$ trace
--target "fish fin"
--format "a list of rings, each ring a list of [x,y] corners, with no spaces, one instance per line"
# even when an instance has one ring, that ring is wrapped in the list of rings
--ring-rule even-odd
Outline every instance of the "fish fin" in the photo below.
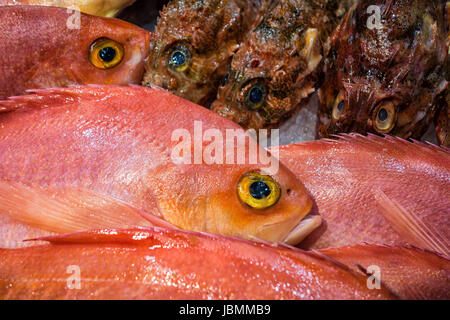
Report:
[[[0,181],[0,213],[8,216],[14,220],[30,226],[49,231],[59,233],[73,232],[88,229],[110,227],[126,227],[159,225],[166,226],[170,224],[150,214],[135,208],[117,199],[99,194],[90,191],[73,188],[44,188],[6,181]]]
[[[91,243],[95,244],[106,243],[133,243],[137,244],[140,242],[144,242],[149,239],[154,239],[156,235],[161,233],[168,229],[156,227],[137,227],[133,228],[120,229],[112,228],[108,228],[94,229],[70,233],[45,236],[23,240],[27,242],[33,241],[46,241],[52,244],[87,244]]]
[[[82,101],[96,100],[97,101],[107,96],[119,94],[127,94],[122,90],[117,90],[125,86],[113,85],[100,85],[90,84],[88,85],[74,85],[62,88],[57,87],[42,89],[35,89],[27,90],[27,94],[18,96],[9,97],[5,100],[0,100],[0,113],[17,110],[42,109],[49,108],[53,106],[62,104],[67,105],[79,103]],[[130,94],[133,94],[131,89],[136,89],[137,87],[126,86],[130,88]],[[107,86],[109,90],[104,90]]]
[[[380,136],[368,133],[367,136],[356,133],[340,133],[342,134],[330,135],[335,138],[334,142],[337,148],[341,145],[350,145],[353,149],[360,148],[364,150],[376,152],[378,155],[381,151],[384,154],[414,154],[416,159],[422,159],[428,163],[435,163],[450,168],[450,148],[443,146],[437,146],[431,143],[425,143],[412,139],[406,140],[402,138],[388,135]],[[310,142],[321,144],[321,142],[330,143],[330,139],[323,139]]]
[[[429,249],[448,256],[450,253],[450,241],[447,235],[442,235],[430,225],[428,225],[417,215],[410,212],[396,201],[390,198],[380,189],[375,189],[374,196],[379,205],[382,209],[382,213],[385,218],[400,235],[413,244]]]

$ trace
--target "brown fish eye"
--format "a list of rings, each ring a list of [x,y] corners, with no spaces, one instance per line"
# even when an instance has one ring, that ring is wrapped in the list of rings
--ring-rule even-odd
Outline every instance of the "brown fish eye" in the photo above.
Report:
[[[335,121],[339,120],[342,114],[345,107],[344,91],[343,93],[342,89],[337,96],[334,102],[332,112],[332,117]]]
[[[89,60],[96,68],[103,69],[109,69],[114,67],[118,65],[123,59],[124,54],[124,50],[122,44],[110,39],[106,38],[100,38],[93,42],[90,48]]]
[[[382,102],[379,106],[375,111],[372,121],[373,121],[375,130],[380,133],[387,133],[391,131],[394,126],[396,119],[396,113],[394,104],[391,102]]]
[[[241,201],[253,208],[258,209],[264,209],[272,206],[279,200],[281,193],[281,189],[275,180],[270,176],[258,173],[259,172],[249,172],[241,178],[238,184],[238,195]]]
[[[251,110],[256,110],[262,107],[264,103],[266,95],[266,87],[264,84],[258,83],[249,88],[246,92],[245,97],[245,102],[248,108],[253,109]]]
[[[181,72],[187,69],[190,63],[191,55],[190,51],[187,47],[183,46],[177,46],[170,52],[168,63],[171,68],[176,71]]]

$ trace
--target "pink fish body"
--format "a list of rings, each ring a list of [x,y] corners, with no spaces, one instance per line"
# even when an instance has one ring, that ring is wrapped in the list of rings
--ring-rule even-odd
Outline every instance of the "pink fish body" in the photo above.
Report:
[[[380,245],[367,245],[360,245],[320,250],[319,255],[324,255],[346,265],[356,271],[365,271],[374,276],[371,286],[376,285],[375,277],[401,299],[431,299],[450,300],[450,261],[448,256],[446,257],[427,250],[413,247],[399,247]]]
[[[368,288],[366,282],[367,277],[352,271],[344,266],[331,260],[303,251],[211,235],[161,229],[103,230],[66,235],[49,239],[52,244],[18,249],[0,249],[0,299],[7,299],[391,299],[395,297],[384,288],[373,290]],[[70,276],[77,272],[80,283]]]
[[[306,248],[323,248],[347,246],[364,242],[382,244],[404,244],[409,243],[449,255],[450,241],[450,156],[448,149],[427,145],[417,142],[412,143],[398,138],[354,135],[343,135],[337,140],[321,140],[280,147],[280,160],[303,181],[315,202],[314,211],[322,216],[324,222],[301,245]]]

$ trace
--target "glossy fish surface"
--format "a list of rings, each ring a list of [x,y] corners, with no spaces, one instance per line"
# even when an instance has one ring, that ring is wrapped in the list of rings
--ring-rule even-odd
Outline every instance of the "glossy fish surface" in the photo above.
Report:
[[[305,143],[281,146],[279,151],[280,159],[305,185],[315,202],[313,212],[318,212],[324,221],[300,246],[306,248],[321,248],[348,246],[365,242],[379,244],[401,245],[408,243],[448,255],[450,250],[450,154],[448,149],[387,136],[383,138],[373,135],[366,137],[356,134],[338,136],[338,140],[324,139]]]
[[[367,244],[329,249],[324,249],[317,252],[320,256],[324,255],[342,263],[356,271],[372,274],[376,277],[399,298],[408,300],[415,299],[419,300],[430,299],[434,300],[438,299],[442,300],[446,300],[450,299],[450,262],[449,258],[435,253],[431,251],[413,247],[405,247],[378,245],[370,245]]]
[[[337,23],[335,12],[337,5],[337,1],[282,0],[278,0],[273,2],[260,23],[248,36],[232,59],[229,75],[225,78],[218,91],[217,98],[211,106],[212,110],[236,122],[245,128],[258,128],[276,127],[302,105],[306,104],[307,98],[318,88],[321,72],[322,58],[326,55],[329,37]]]
[[[325,61],[325,81],[319,92],[319,137],[328,137],[332,134],[350,132],[388,134],[405,138],[419,139],[433,122],[438,112],[445,104],[445,97],[448,87],[446,71],[448,49],[445,22],[445,1],[409,0],[396,1],[384,0],[360,1],[356,7],[349,11],[332,36],[330,52]]]
[[[171,0],[160,13],[150,46],[150,53],[146,66],[146,73],[143,84],[149,86],[154,85],[166,89],[179,96],[199,104],[206,106],[214,100],[220,82],[228,72],[230,59],[248,33],[259,20],[263,13],[268,7],[272,0],[207,0],[203,1],[191,0]]]
[[[119,13],[123,8],[128,6],[132,4],[135,0],[0,0],[0,6],[9,5],[30,5],[51,6],[68,8],[72,8],[85,13],[100,16],[109,17],[113,17]]]
[[[210,235],[154,228],[123,230],[101,230],[61,236],[48,239],[52,244],[18,249],[0,249],[0,299],[235,299],[391,299],[396,297],[383,287],[376,290],[369,289],[366,282],[367,276],[359,274],[332,260],[299,250]]]
[[[251,141],[244,131],[235,124],[202,107],[180,98],[164,90],[134,86],[129,87],[93,85],[39,90],[31,95],[14,97],[0,103],[0,107],[8,111],[0,114],[0,212],[5,223],[19,222],[20,239],[14,238],[14,231],[1,235],[11,237],[1,241],[17,246],[27,232],[23,231],[24,225],[59,233],[106,227],[150,226],[157,217],[180,228],[250,238],[254,237],[276,242],[283,241],[289,235],[292,242],[306,235],[302,230],[311,231],[302,219],[311,210],[312,202],[301,182],[280,163],[263,149],[259,151],[260,158],[252,160],[249,155]],[[238,154],[241,147],[247,155],[242,161]],[[231,138],[225,134],[226,129],[234,134]],[[254,142],[254,153],[260,147]],[[231,144],[227,140],[240,142]]]
[[[59,86],[63,87],[76,84],[136,84],[141,81],[144,70],[144,58],[148,55],[149,32],[126,22],[117,19],[96,17],[61,8],[37,6],[5,6],[0,8],[0,100],[10,96],[24,94],[27,89],[33,89]]]

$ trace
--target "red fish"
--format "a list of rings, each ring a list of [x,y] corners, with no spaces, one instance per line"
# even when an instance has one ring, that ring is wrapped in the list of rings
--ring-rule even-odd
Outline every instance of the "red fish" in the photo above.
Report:
[[[276,242],[281,241],[298,242],[316,226],[320,219],[304,220],[313,203],[300,181],[280,163],[279,170],[271,170],[261,157],[252,162],[249,156],[239,163],[239,149],[250,150],[250,140],[238,125],[208,110],[160,89],[137,87],[101,86],[87,86],[62,89],[47,89],[38,91],[33,95],[16,97],[0,102],[0,108],[13,111],[0,114],[0,214],[8,232],[0,234],[1,246],[15,246],[27,236],[42,235],[42,230],[63,233],[105,227],[150,226],[159,218],[185,229],[231,235],[246,238],[254,237]],[[220,160],[219,148],[231,155],[232,164],[222,163],[206,156],[213,154]],[[261,149],[259,154],[276,164],[277,160]],[[228,139],[227,130],[234,134]],[[181,146],[182,152],[174,152]],[[207,132],[213,135],[207,139]]]
[[[216,299],[390,299],[396,297],[383,287],[379,289],[368,289],[367,276],[359,274],[332,260],[303,251],[211,235],[162,229],[103,230],[46,238],[53,244],[17,249],[0,249],[0,299]]]
[[[448,149],[387,136],[383,138],[372,135],[366,137],[356,134],[340,136],[339,140],[321,140],[298,144],[280,146],[280,159],[305,185],[315,202],[314,210],[320,214],[324,221],[301,245],[305,248],[322,248],[346,246],[364,242],[382,244],[402,244],[409,243],[448,255],[450,250],[450,153]]]
[[[379,277],[382,283],[401,299],[434,299],[450,300],[450,262],[449,258],[430,251],[412,247],[407,248],[403,247],[394,247],[379,245],[357,245],[355,246],[343,247],[332,249],[325,249],[317,252],[319,256],[327,256],[346,265],[356,271],[358,270],[364,272],[370,271],[369,273]]]
[[[129,23],[117,19],[96,17],[74,11],[70,12],[63,8],[32,6],[6,6],[0,8],[0,99],[10,96],[24,94],[27,89],[31,89],[51,87],[63,87],[75,84],[136,84],[140,82],[144,71],[144,60],[149,50],[150,33]]]

